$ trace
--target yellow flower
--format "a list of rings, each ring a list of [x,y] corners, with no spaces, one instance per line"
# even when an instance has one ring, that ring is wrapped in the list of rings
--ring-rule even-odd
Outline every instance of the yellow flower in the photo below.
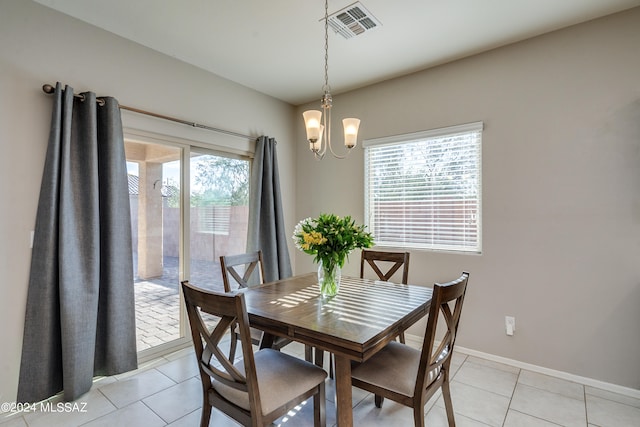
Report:
[[[311,245],[320,245],[326,243],[327,239],[323,237],[321,233],[316,231],[312,231],[309,233],[303,232],[302,235],[304,242],[302,245],[303,249],[309,249]]]

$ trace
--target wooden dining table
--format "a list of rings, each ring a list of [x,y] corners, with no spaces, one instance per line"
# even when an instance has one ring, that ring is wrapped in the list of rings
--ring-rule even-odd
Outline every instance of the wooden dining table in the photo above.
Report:
[[[392,340],[401,332],[428,314],[432,293],[431,288],[343,276],[337,296],[325,298],[320,295],[316,273],[296,276],[250,288],[244,292],[250,325],[265,332],[261,346],[269,347],[274,336],[282,336],[334,354],[335,360],[336,418],[339,427],[353,426],[351,374],[351,361],[361,362],[367,360]]]

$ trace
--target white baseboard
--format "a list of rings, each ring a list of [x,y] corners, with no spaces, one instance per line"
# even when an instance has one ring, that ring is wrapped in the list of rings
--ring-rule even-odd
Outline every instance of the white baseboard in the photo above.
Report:
[[[527,363],[463,347],[455,345],[455,351],[468,355],[512,366],[534,372],[566,380],[597,388],[637,399],[640,399],[640,390],[622,386],[572,374]],[[422,345],[422,337],[405,333],[406,340],[418,345]]]

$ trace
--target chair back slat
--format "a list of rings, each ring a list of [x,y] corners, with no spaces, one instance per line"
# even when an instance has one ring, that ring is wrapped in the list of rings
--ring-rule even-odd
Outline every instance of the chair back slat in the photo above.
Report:
[[[262,284],[264,281],[264,271],[262,253],[260,250],[255,252],[233,255],[220,256],[220,262],[225,292],[230,292],[232,283],[230,279],[233,278],[235,284],[240,288],[246,288],[254,284]],[[254,279],[253,274],[256,270],[259,276]],[[250,282],[253,278],[254,282]]]
[[[398,270],[402,267],[402,283],[407,285],[408,281],[409,261],[410,256],[409,252],[387,252],[381,251],[363,250],[361,254],[361,260],[360,277],[364,278],[364,272],[365,262],[374,271],[380,280],[389,281]]]
[[[232,387],[237,388],[233,383],[246,384],[246,377],[233,365],[225,354],[221,350],[218,345],[226,331],[237,319],[226,316],[221,319],[209,336],[206,327],[199,313],[201,325],[203,329],[199,328],[201,337],[206,344],[200,362],[203,369],[211,376],[227,384]],[[217,360],[224,370],[217,369],[215,365],[210,362],[213,357]]]
[[[465,272],[457,279],[445,284],[435,284],[433,288],[433,294],[422,348],[422,352],[415,392],[418,393],[428,385],[429,373],[438,372],[443,368],[449,369],[452,354],[454,347],[469,276],[469,273]],[[437,337],[439,319],[444,320],[444,328],[442,337]],[[434,352],[436,337],[440,342]]]

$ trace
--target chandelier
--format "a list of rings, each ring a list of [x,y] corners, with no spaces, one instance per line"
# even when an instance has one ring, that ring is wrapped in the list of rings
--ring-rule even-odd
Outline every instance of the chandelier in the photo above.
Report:
[[[342,156],[336,154],[333,149],[331,143],[331,116],[332,98],[328,81],[328,0],[325,0],[325,58],[323,94],[321,101],[321,105],[322,111],[318,110],[308,110],[303,113],[305,124],[307,139],[309,142],[309,147],[317,160],[321,160],[326,153],[328,147],[332,155],[339,159],[344,159],[356,145],[357,141],[357,136],[360,120],[356,118],[347,118],[343,119],[344,136],[344,143],[348,153]]]

